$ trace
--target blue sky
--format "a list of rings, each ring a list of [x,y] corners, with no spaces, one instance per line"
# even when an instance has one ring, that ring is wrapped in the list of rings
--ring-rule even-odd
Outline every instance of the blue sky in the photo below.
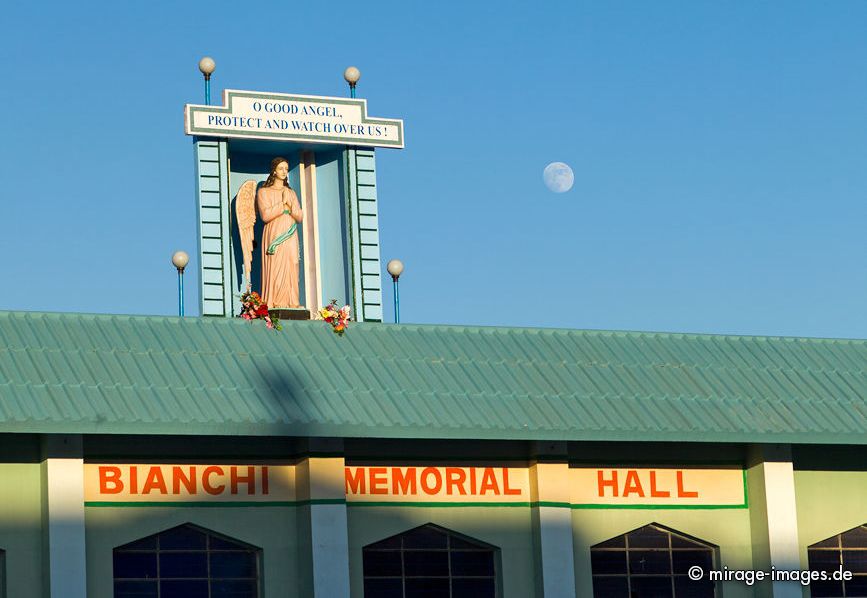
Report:
[[[5,257],[0,309],[175,314],[175,273],[168,259],[178,247],[194,253],[196,230],[191,140],[183,134],[182,105],[202,102],[202,82],[195,65],[203,54],[215,57],[214,96],[229,88],[345,96],[342,70],[352,63],[362,70],[358,96],[368,98],[370,114],[405,120],[407,148],[377,151],[383,262],[398,256],[407,266],[401,281],[401,317],[410,322],[867,338],[867,2],[840,0],[833,2],[618,2],[510,3],[46,3],[6,6],[0,28],[0,102],[4,116],[0,163],[4,192],[0,250]],[[542,169],[553,160],[571,164],[577,181],[569,193],[553,194],[542,183]],[[195,267],[187,278],[187,313],[197,313]]]

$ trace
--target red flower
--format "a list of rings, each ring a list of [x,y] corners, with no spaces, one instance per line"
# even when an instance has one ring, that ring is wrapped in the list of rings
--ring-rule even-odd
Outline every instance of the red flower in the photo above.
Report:
[[[258,306],[255,311],[256,315],[259,317],[264,317],[268,316],[269,313],[267,305],[262,305]]]

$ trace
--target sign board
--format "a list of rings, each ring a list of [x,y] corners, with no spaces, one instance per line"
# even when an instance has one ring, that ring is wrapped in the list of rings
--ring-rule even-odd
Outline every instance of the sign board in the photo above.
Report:
[[[187,104],[185,108],[185,134],[227,138],[240,138],[377,147],[404,148],[403,120],[368,117],[366,100],[360,99],[257,92],[234,90],[224,90],[223,106],[211,106]]]
[[[374,502],[417,502],[440,503],[468,502],[479,503],[527,503],[530,499],[528,468],[481,467],[446,467],[428,466],[414,467],[370,466],[370,467],[345,467],[345,484],[347,503]]]
[[[180,465],[148,464],[85,464],[85,502],[92,506],[104,503],[203,502],[260,502],[291,501],[295,499],[295,468],[291,466],[184,464]]]
[[[571,480],[571,501],[574,506],[625,507],[633,506],[722,507],[746,507],[746,495],[743,469],[617,468],[574,468],[570,470]]]
[[[239,506],[268,504],[290,506],[297,504],[294,465],[141,464],[85,464],[85,501],[88,506],[163,506],[181,503],[235,503]],[[343,481],[347,505],[403,504],[452,505],[528,506],[532,504],[530,469],[525,467],[415,466],[368,465],[343,467]],[[569,468],[561,480],[569,486],[569,502],[557,506],[576,508],[744,508],[747,504],[744,470],[737,468],[581,468]]]

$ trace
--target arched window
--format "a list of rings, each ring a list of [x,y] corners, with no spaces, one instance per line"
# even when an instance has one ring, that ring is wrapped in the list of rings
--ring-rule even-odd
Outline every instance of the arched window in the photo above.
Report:
[[[114,582],[114,598],[213,598],[218,597],[255,598],[259,596],[259,581],[258,548],[191,525],[182,525],[116,548],[113,552]]]
[[[814,581],[810,583],[811,596],[815,598],[867,596],[867,523],[814,544],[808,547],[808,561],[810,571],[826,571],[830,574],[841,569],[852,572],[853,578],[847,581]]]
[[[590,547],[594,594],[598,598],[684,598],[713,598],[715,594],[714,583],[707,581],[707,571],[714,568],[715,547],[711,545],[655,524],[651,524]],[[687,573],[691,566],[701,566],[706,575],[702,581],[691,581]]]
[[[452,598],[496,598],[495,548],[487,544],[461,536],[443,528],[428,524],[364,547],[363,552],[364,598],[412,598],[418,596]]]

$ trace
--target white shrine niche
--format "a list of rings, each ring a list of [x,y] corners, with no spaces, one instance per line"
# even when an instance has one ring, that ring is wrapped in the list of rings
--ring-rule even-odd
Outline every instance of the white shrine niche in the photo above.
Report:
[[[237,196],[243,182],[253,180],[258,188],[268,178],[272,158],[282,156],[289,164],[288,184],[295,192],[303,217],[297,228],[299,247],[298,302],[313,314],[332,299],[350,304],[355,321],[382,321],[382,291],[374,147],[403,148],[403,121],[368,117],[366,100],[225,90],[222,106],[186,105],[185,131],[194,137],[199,238],[200,308],[203,316],[235,317],[240,311],[240,295],[247,289],[244,254],[236,209]],[[257,242],[249,260],[251,288],[261,293],[262,222],[258,212],[252,235]],[[273,111],[265,116],[266,103]]]

